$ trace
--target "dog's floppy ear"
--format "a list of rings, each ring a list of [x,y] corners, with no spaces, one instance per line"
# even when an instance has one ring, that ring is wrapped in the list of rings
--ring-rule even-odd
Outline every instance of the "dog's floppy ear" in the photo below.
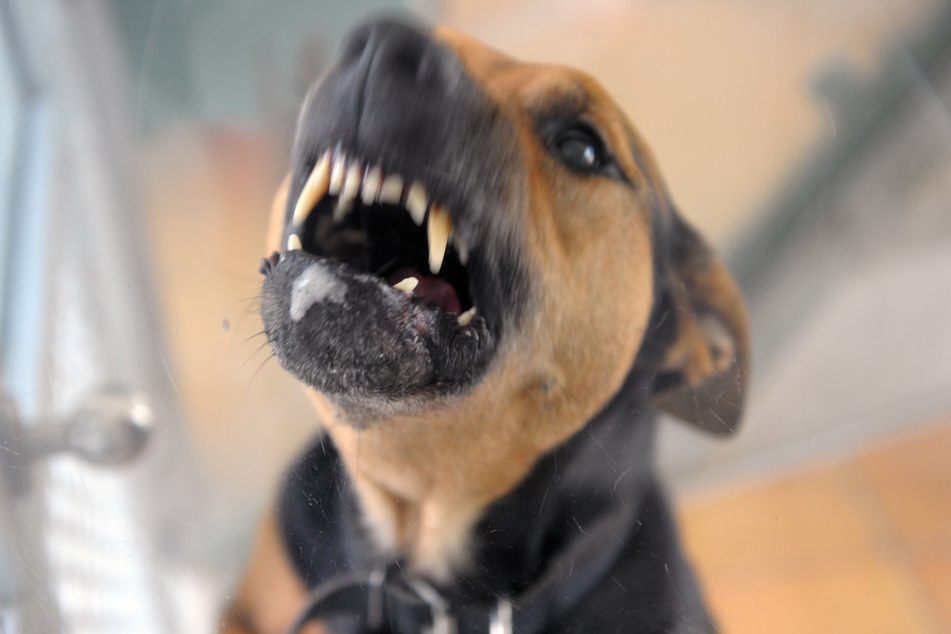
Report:
[[[667,314],[661,316],[674,331],[672,340],[665,351],[654,388],[654,403],[660,409],[712,433],[726,435],[736,431],[742,411],[743,395],[748,373],[748,331],[745,307],[735,284],[724,265],[702,238],[677,215],[673,212],[669,244],[669,264],[661,287],[667,295],[665,305]]]

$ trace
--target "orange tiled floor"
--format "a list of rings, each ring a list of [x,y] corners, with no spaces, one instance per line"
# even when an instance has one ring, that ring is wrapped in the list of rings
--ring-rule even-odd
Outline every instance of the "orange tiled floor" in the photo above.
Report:
[[[940,428],[872,448],[849,460],[685,507],[681,511],[685,542],[700,572],[712,608],[725,632],[934,633],[951,631],[951,423]]]

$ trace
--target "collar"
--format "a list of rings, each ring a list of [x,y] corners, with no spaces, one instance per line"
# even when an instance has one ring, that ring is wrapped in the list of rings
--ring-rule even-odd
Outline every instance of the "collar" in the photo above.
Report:
[[[423,632],[427,634],[464,634],[470,632],[487,632],[491,634],[514,634],[513,605],[508,600],[500,598],[494,606],[472,605],[465,607],[465,621],[460,625],[460,614],[438,590],[421,578],[405,576],[395,563],[385,568],[377,568],[370,572],[347,575],[327,581],[312,591],[304,608],[289,630],[289,634],[296,634],[308,623],[314,620],[346,616],[350,627],[356,626],[361,631],[377,633],[392,632]]]
[[[302,627],[313,620],[344,617],[360,631],[373,633],[416,632],[428,634],[535,634],[560,621],[604,578],[640,525],[636,520],[638,505],[632,505],[623,512],[619,511],[600,519],[583,539],[577,539],[554,559],[536,582],[513,597],[495,597],[493,601],[474,601],[438,590],[421,577],[405,574],[397,561],[365,572],[346,574],[329,579],[312,590],[305,606],[288,633],[297,634]]]

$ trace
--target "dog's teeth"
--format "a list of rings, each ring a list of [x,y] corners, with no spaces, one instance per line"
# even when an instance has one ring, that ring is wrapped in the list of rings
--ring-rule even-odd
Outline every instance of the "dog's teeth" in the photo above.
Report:
[[[446,250],[451,227],[451,220],[447,212],[440,206],[434,205],[429,212],[427,230],[429,249],[429,265],[432,273],[437,275],[441,268]]]
[[[407,192],[406,203],[406,208],[414,222],[417,226],[421,226],[425,218],[427,202],[427,193],[425,187],[417,181],[412,184]]]
[[[382,171],[380,167],[372,167],[367,172],[363,182],[362,194],[361,198],[364,205],[369,205],[374,203],[379,195],[382,182]]]
[[[381,203],[394,204],[399,204],[402,195],[403,185],[403,178],[397,175],[391,175],[384,180],[381,186],[379,194],[379,200]]]
[[[293,216],[293,224],[296,228],[303,224],[318,201],[326,195],[330,180],[330,152],[326,151],[320,158],[314,166],[303,187],[295,208]]]
[[[343,185],[346,169],[346,158],[342,152],[337,152],[333,159],[333,163],[330,174],[328,193],[333,196],[338,195]]]
[[[468,326],[476,314],[476,307],[473,306],[469,309],[463,313],[459,315],[457,319],[459,324],[463,326]]]
[[[468,248],[464,241],[456,234],[455,234],[452,241],[459,258],[461,264],[464,266],[468,265],[469,253]]]
[[[350,165],[346,172],[341,192],[336,205],[333,218],[335,222],[340,222],[352,208],[353,201],[359,192],[361,184],[362,172],[362,167],[357,161],[353,161]]]
[[[409,277],[405,279],[394,285],[394,289],[395,288],[402,291],[407,294],[411,294],[417,286],[419,282],[418,278],[414,277]]]
[[[288,238],[287,247],[286,251],[301,250],[302,248],[302,243],[300,237],[296,234],[291,234]]]

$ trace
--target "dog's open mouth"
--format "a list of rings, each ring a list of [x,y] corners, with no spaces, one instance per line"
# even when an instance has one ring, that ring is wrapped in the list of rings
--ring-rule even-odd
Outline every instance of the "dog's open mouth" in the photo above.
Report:
[[[286,250],[263,261],[262,270],[266,277],[262,299],[265,330],[282,365],[310,386],[347,401],[381,397],[388,402],[429,392],[451,392],[471,382],[485,366],[497,339],[480,308],[472,281],[478,278],[479,253],[470,249],[451,212],[430,194],[426,185],[360,157],[348,156],[341,148],[324,151],[314,163],[288,213],[285,230]]]
[[[355,158],[349,160],[340,149],[334,152],[328,150],[319,158],[307,179],[294,209],[291,234],[288,239],[288,250],[298,249],[348,265],[359,271],[379,277],[406,294],[415,295],[456,316],[460,326],[468,326],[478,311],[470,298],[468,270],[469,249],[453,227],[451,217],[445,208],[429,199],[426,186],[418,181],[408,183],[400,174],[386,174],[381,167]]]

